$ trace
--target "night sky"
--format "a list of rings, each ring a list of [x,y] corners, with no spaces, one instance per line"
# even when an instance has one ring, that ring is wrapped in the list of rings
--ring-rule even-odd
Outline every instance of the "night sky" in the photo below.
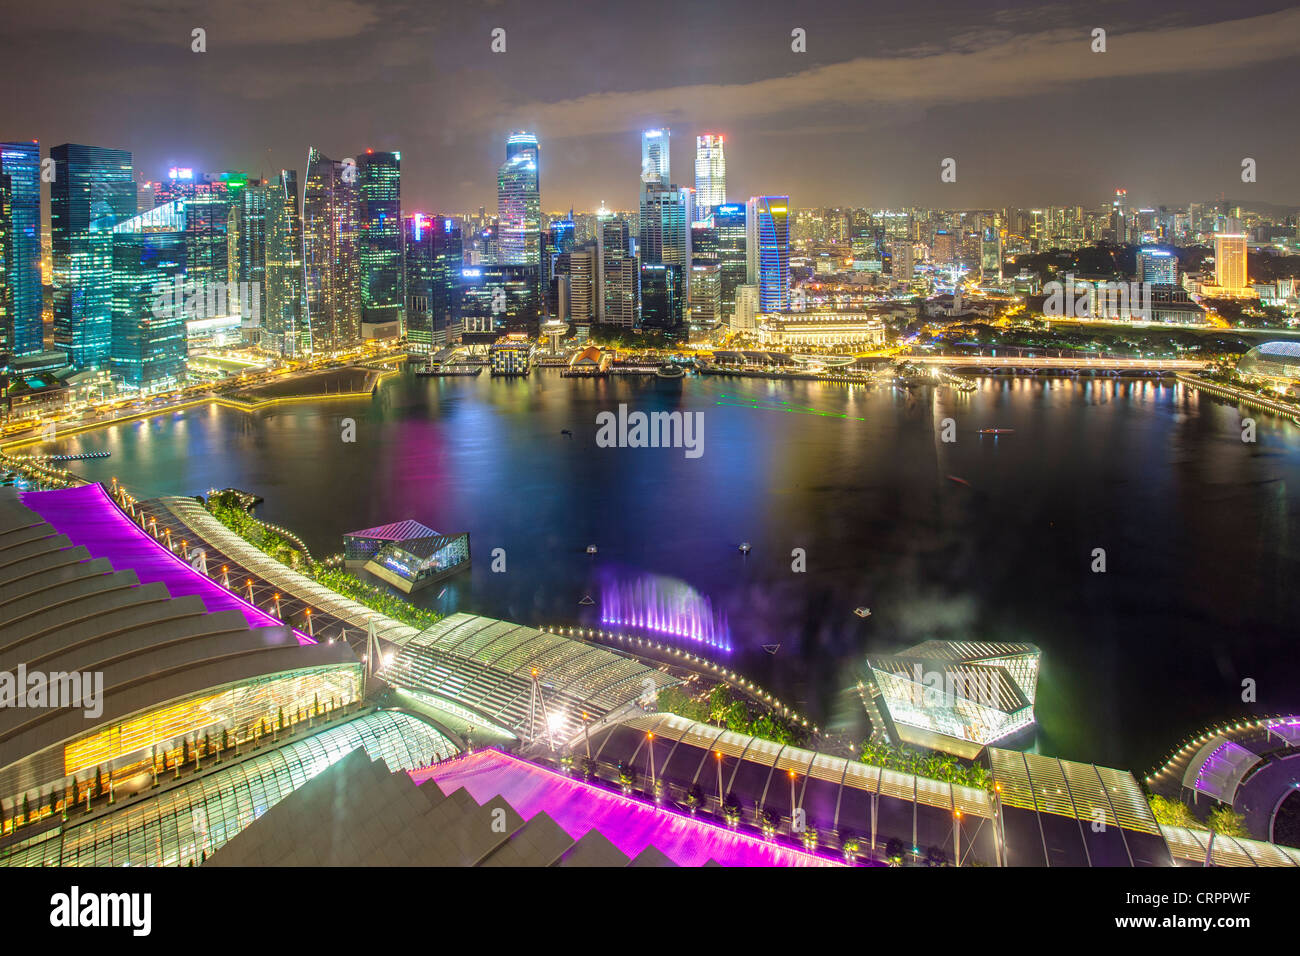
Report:
[[[424,0],[299,0],[6,2],[0,39],[0,139],[40,139],[43,148],[73,142],[131,149],[138,172],[159,179],[169,165],[267,174],[283,166],[303,170],[309,144],[339,159],[371,147],[402,152],[404,207],[451,212],[495,204],[495,175],[509,130],[526,127],[541,138],[543,209],[631,208],[636,202],[640,127],[672,126],[674,181],[692,185],[694,135],[715,131],[727,136],[728,197],[787,192],[796,206],[828,205],[965,207],[1100,204],[1122,185],[1135,205],[1174,204],[1219,198],[1290,204],[1300,201],[1300,131],[1294,99],[1300,78],[1300,10],[1284,0],[1064,3],[1012,2],[704,2],[443,2]],[[957,183],[940,184],[939,163],[944,156],[958,159]],[[1258,183],[1240,183],[1241,159],[1258,162]],[[191,53],[192,28],[207,29],[207,53]],[[506,29],[506,53],[489,52],[493,27]],[[791,52],[791,29],[807,30],[807,53]],[[1107,29],[1107,53],[1090,51],[1094,27]]]

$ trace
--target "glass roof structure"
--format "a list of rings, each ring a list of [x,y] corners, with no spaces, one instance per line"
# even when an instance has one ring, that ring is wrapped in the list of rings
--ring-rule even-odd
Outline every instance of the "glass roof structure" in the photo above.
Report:
[[[0,850],[0,866],[180,866],[200,863],[277,803],[359,747],[371,757],[385,762],[390,770],[410,770],[453,755],[456,747],[433,728],[408,714],[380,710],[297,741],[250,755],[240,762],[214,768],[201,777],[156,791],[149,799],[125,802],[85,821],[45,831]]]
[[[390,684],[436,699],[443,699],[482,715],[487,722],[507,728],[525,742],[547,738],[556,743],[569,741],[581,731],[585,711],[591,720],[679,681],[670,674],[608,649],[522,625],[464,613],[449,616],[405,643],[378,675]],[[534,701],[533,674],[541,687],[541,702]]]

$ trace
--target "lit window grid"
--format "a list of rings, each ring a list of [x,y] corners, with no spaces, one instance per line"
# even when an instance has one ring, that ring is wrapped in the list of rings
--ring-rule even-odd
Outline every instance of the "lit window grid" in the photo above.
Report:
[[[946,691],[905,679],[884,671],[872,669],[883,695],[891,718],[897,723],[968,741],[987,744],[1007,736],[1034,722],[1032,704],[1010,713],[955,695],[949,697]]]
[[[173,866],[200,863],[273,806],[361,745],[372,759],[382,759],[391,771],[414,769],[457,752],[449,739],[410,715],[387,711],[367,715],[301,741],[293,742],[196,781],[45,840],[0,852],[0,866]]]

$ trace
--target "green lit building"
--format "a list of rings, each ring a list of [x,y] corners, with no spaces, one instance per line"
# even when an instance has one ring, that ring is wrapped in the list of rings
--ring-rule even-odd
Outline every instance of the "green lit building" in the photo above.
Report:
[[[186,272],[187,235],[186,224],[187,201],[176,200],[118,223],[112,230],[112,274],[113,278],[111,368],[127,385],[144,390],[183,384],[186,370],[186,317],[183,303],[171,294],[174,282]]]
[[[368,150],[357,158],[356,174],[360,192],[360,234],[359,251],[361,274],[361,299],[363,336],[396,336],[402,327],[404,295],[403,245],[400,185],[400,152],[377,152]]]

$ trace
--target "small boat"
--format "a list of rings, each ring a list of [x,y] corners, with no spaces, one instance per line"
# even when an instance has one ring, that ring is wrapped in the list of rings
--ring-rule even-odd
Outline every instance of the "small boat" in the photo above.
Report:
[[[947,475],[948,480],[958,483],[967,487],[972,487],[968,481],[964,479],[957,476],[951,475]]]
[[[761,645],[763,650],[770,654],[775,654],[779,649],[781,645],[779,644],[767,644]]]
[[[751,546],[749,542],[742,542],[738,547],[738,550],[742,553],[747,554],[751,551]]]
[[[1016,430],[1012,428],[983,428],[978,430],[981,435],[999,435],[1012,433]]]
[[[561,429],[561,434],[568,437],[572,438],[573,434],[571,430],[567,429]]]
[[[665,363],[658,366],[655,372],[657,377],[670,379],[681,378],[685,375],[684,369],[673,363]]]
[[[578,602],[580,605],[587,606],[594,605],[594,601],[590,595],[586,595]]]
[[[586,548],[586,554],[597,554],[597,547],[593,544],[589,544]]]
[[[861,618],[865,619],[871,615],[871,609],[864,607],[856,607],[853,613]]]

